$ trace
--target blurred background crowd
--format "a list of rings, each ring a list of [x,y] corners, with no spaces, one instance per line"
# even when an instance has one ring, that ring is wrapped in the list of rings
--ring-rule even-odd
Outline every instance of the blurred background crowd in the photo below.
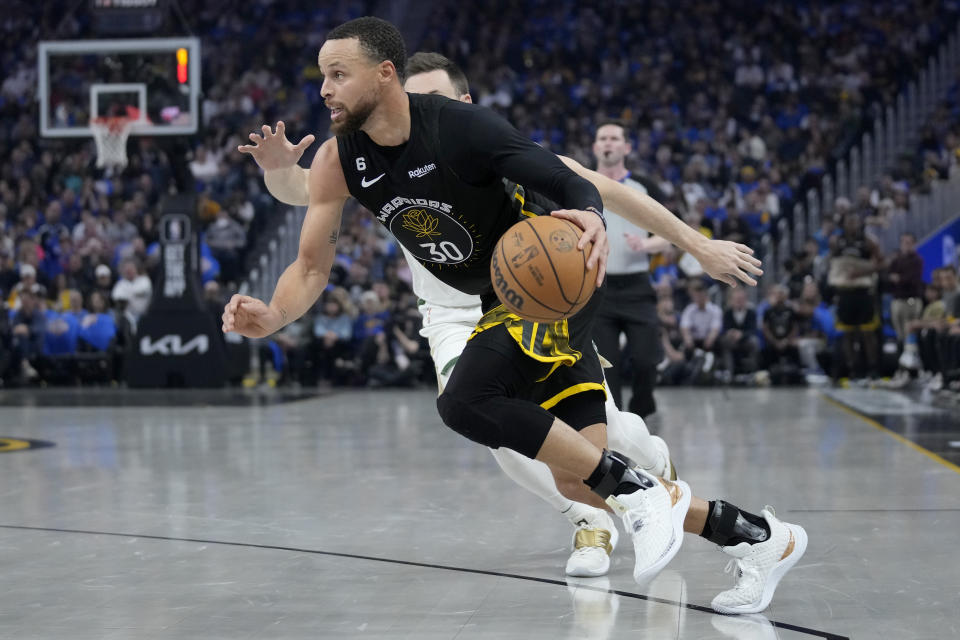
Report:
[[[958,3],[937,1],[801,2],[727,0],[579,3],[568,0],[481,0],[468,12],[453,0],[411,5],[418,29],[406,29],[409,49],[443,52],[466,69],[474,101],[500,112],[533,140],[593,167],[592,147],[596,123],[614,118],[623,123],[632,147],[626,166],[653,185],[657,200],[707,236],[744,242],[755,247],[812,187],[917,72],[957,23]],[[873,184],[856,185],[855,198],[838,197],[801,249],[791,256],[782,282],[764,282],[764,291],[727,290],[684,266],[683,255],[670,251],[652,258],[664,352],[660,384],[766,384],[891,377],[890,386],[919,381],[937,387],[955,385],[960,373],[960,298],[955,268],[940,268],[927,281],[911,230],[910,196],[955,173],[960,151],[960,81],[925,123],[917,145]],[[4,76],[0,94],[0,378],[5,385],[121,379],[123,352],[151,298],[151,275],[157,267],[157,204],[173,183],[168,151],[146,138],[131,139],[128,166],[121,172],[97,170],[93,145],[40,138],[36,99],[36,41],[84,37],[90,26],[43,3],[17,2],[0,22]],[[214,317],[248,272],[271,222],[283,208],[268,195],[256,164],[236,151],[249,132],[282,119],[293,137],[327,130],[315,54],[331,26],[377,9],[374,2],[322,3],[288,0],[241,3],[182,0],[191,30],[203,40],[203,128],[186,149],[199,195],[204,296]],[[432,373],[403,256],[381,227],[353,202],[346,210],[331,285],[311,314],[259,346],[259,370],[250,374],[271,384],[396,385],[432,384]],[[858,313],[866,303],[878,315]]]

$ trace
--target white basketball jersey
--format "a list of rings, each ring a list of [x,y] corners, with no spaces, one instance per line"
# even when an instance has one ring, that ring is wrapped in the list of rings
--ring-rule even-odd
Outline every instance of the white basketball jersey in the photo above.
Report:
[[[414,294],[431,305],[446,307],[475,307],[481,304],[479,296],[466,294],[442,282],[433,275],[414,258],[405,248],[401,246],[411,272],[412,281],[411,283]]]

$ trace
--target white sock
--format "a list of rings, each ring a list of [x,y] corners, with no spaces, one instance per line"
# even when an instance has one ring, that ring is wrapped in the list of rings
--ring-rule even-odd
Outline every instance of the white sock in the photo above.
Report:
[[[505,447],[501,447],[497,449],[491,449],[492,454],[501,468],[514,482],[543,499],[560,512],[564,512],[569,509],[573,502],[561,494],[556,486],[554,478],[547,465],[539,461],[531,459]]]
[[[608,449],[623,453],[644,469],[650,469],[660,464],[660,452],[655,445],[643,419],[638,415],[622,411],[617,406],[610,392],[607,390],[605,406],[607,418],[607,433]],[[604,385],[608,384],[604,374]]]
[[[603,511],[592,506],[577,502],[571,501],[568,509],[562,511],[563,515],[576,527],[585,519],[591,526],[598,526],[598,520]]]

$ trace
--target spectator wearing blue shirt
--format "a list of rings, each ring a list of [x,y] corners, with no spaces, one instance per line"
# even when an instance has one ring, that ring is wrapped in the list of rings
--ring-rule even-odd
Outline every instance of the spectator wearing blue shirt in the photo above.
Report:
[[[787,104],[776,117],[776,123],[779,128],[783,130],[801,127],[809,111],[808,107],[804,104],[797,101],[792,95]]]
[[[703,218],[713,222],[715,228],[719,229],[719,227],[728,216],[728,211],[727,207],[719,205],[708,200],[703,209]]]
[[[819,256],[828,256],[830,252],[830,238],[839,234],[836,222],[833,216],[829,215],[825,215],[821,221],[820,228],[815,231],[812,235],[817,244]]]
[[[373,290],[363,292],[360,298],[361,313],[355,321],[353,335],[359,356],[360,371],[364,379],[368,377],[371,367],[378,364],[385,364],[390,358],[387,329],[390,321],[390,315],[389,311],[384,310],[379,297]]]
[[[828,379],[824,372],[832,368],[831,355],[836,338],[838,334],[834,326],[834,321],[829,307],[822,302],[816,283],[811,281],[805,284],[801,298],[797,302],[797,317],[799,321],[799,333],[797,344],[800,358],[804,367],[807,381],[813,383],[826,383]]]
[[[380,298],[376,292],[369,290],[361,294],[360,301],[361,312],[354,323],[353,332],[353,338],[356,343],[361,344],[377,335],[385,332],[390,316],[389,312],[383,309]]]
[[[43,356],[59,356],[70,355],[76,352],[80,324],[77,314],[70,311],[60,312],[53,309],[47,309],[44,314],[46,322],[43,343]]]
[[[779,169],[774,167],[769,170],[769,179],[771,186],[773,192],[777,194],[781,202],[789,202],[793,200],[793,190],[787,182],[782,179],[782,175]]]
[[[353,321],[343,308],[339,300],[328,294],[322,304],[321,312],[313,319],[313,343],[310,351],[315,363],[314,369],[321,383],[330,382],[342,382],[345,365],[343,359],[349,356],[353,331]]]
[[[759,196],[758,191],[754,190],[747,194],[744,200],[744,209],[741,213],[741,217],[747,224],[756,238],[762,237],[766,233],[770,231],[772,224],[772,218],[771,214],[759,201]]]
[[[79,336],[79,345],[97,351],[108,351],[117,335],[117,326],[115,317],[108,309],[106,296],[100,291],[95,290],[88,296],[88,306],[89,312],[84,313],[80,321]]]
[[[64,225],[68,227],[72,227],[80,220],[83,207],[81,205],[75,191],[69,187],[64,189],[60,196],[59,202],[61,209],[61,219]]]

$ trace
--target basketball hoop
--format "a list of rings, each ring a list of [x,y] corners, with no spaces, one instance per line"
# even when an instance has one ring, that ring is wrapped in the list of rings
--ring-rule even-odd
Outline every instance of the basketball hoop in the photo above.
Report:
[[[107,167],[120,168],[127,166],[126,143],[136,120],[130,117],[118,116],[111,117],[98,117],[91,120],[90,125],[97,146],[97,168],[103,168]]]

